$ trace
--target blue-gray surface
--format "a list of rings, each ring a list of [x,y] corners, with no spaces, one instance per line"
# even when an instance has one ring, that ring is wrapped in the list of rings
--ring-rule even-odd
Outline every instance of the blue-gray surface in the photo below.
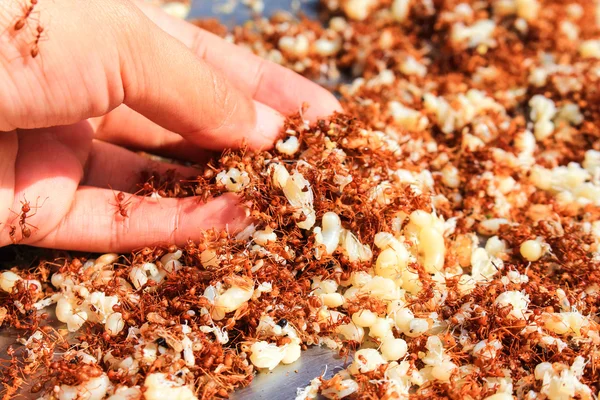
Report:
[[[344,360],[339,357],[336,352],[323,347],[313,347],[303,352],[301,358],[293,364],[287,365],[280,365],[274,371],[259,373],[254,379],[250,386],[234,393],[231,397],[232,400],[283,400],[294,399],[297,393],[297,389],[307,387],[311,380],[322,375],[329,378],[341,370]]]
[[[312,379],[325,373],[325,377],[331,377],[344,364],[344,360],[340,359],[335,352],[326,348],[314,347],[304,352],[299,360],[290,365],[277,367],[274,371],[258,374],[250,386],[233,394],[231,398],[235,400],[282,400],[295,399],[297,388],[302,388],[308,385]],[[238,4],[231,14],[217,13],[218,6],[225,4],[226,0],[195,0],[192,6],[190,17],[194,18],[201,17],[216,17],[229,26],[243,23],[252,17],[251,11],[238,0]],[[276,10],[291,10],[292,0],[263,0],[265,5],[264,14],[268,16]],[[317,0],[301,0],[302,11],[309,16],[315,16]]]
[[[231,14],[217,13],[218,7],[232,0],[194,0],[190,15],[192,17],[216,17],[229,26],[242,23],[252,18],[252,13],[249,8],[241,4],[241,0],[237,0],[238,5],[234,9]],[[292,0],[263,0],[265,6],[263,14],[268,16],[273,12],[277,10],[291,10]],[[317,0],[300,0],[302,10],[306,15],[311,16],[316,15],[316,10]]]

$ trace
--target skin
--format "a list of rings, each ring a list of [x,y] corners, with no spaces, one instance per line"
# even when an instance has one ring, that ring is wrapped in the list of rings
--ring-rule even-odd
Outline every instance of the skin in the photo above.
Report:
[[[223,196],[203,204],[194,198],[156,200],[127,195],[129,218],[118,218],[114,191],[127,191],[136,185],[141,171],[147,169],[164,171],[175,166],[150,160],[133,152],[138,150],[200,162],[208,152],[238,146],[244,141],[254,149],[271,148],[283,124],[285,114],[297,111],[305,101],[312,104],[306,116],[310,121],[340,109],[339,104],[329,92],[281,66],[262,60],[246,51],[190,24],[170,17],[155,8],[124,0],[40,0],[26,26],[15,33],[13,26],[23,13],[23,1],[0,1],[0,185],[0,246],[10,245],[9,226],[16,226],[18,243],[51,248],[102,252],[111,251],[124,252],[142,246],[163,242],[181,244],[198,237],[200,230],[211,228],[237,230],[248,221],[234,196]],[[29,238],[22,238],[18,216],[25,201],[29,201],[32,209],[26,222],[36,227]],[[37,58],[32,58],[30,52],[36,37],[38,23],[44,27]],[[186,167],[174,167],[185,175],[195,175],[199,171]]]

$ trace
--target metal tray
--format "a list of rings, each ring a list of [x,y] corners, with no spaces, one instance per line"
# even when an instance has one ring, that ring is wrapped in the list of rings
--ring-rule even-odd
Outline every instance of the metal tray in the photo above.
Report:
[[[298,388],[304,388],[316,377],[320,376],[331,377],[344,365],[345,360],[339,357],[336,352],[324,347],[312,347],[303,353],[300,359],[291,365],[280,365],[272,371],[258,373],[251,384],[247,387],[233,393],[230,398],[234,400],[283,400],[294,399]],[[15,329],[0,329],[0,360],[7,358],[7,348],[12,345],[16,349],[20,348],[16,341],[19,334]],[[23,399],[38,399],[40,394],[30,394],[30,389],[34,382],[35,378],[26,381],[16,398]],[[52,312],[48,312],[50,321],[55,321],[49,324],[56,328],[64,328],[64,324],[57,322]]]

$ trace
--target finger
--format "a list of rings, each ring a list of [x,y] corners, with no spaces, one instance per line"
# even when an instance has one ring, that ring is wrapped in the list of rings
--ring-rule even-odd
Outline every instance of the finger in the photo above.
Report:
[[[7,62],[12,58],[22,56],[16,44],[0,54],[6,70],[0,68],[0,80],[7,83],[0,94],[0,130],[10,130],[16,127],[33,127],[70,124],[83,119],[103,115],[123,103],[167,129],[180,134],[196,145],[213,149],[237,146],[245,138],[250,146],[258,148],[271,146],[283,123],[283,117],[268,107],[257,103],[234,86],[218,71],[199,59],[181,43],[161,30],[129,2],[117,1],[91,0],[82,7],[78,0],[63,0],[52,2],[39,2],[42,21],[53,21],[51,28],[47,31],[48,39],[40,50],[41,61],[29,58],[16,62]],[[68,21],[86,21],[86,24],[60,23]],[[82,54],[78,49],[93,49]]]
[[[318,117],[327,117],[335,111],[341,111],[341,106],[332,94],[325,89],[288,69],[259,57],[240,47],[230,43],[215,35],[186,22],[168,15],[158,8],[140,1],[135,2],[140,8],[151,20],[168,33],[178,39],[198,55],[212,65],[220,69],[234,84],[256,100],[269,106],[284,114],[290,114],[298,111],[304,102],[311,105],[304,117],[314,120]]]
[[[183,137],[164,128],[154,123],[142,115],[134,111],[125,105],[121,105],[103,117],[94,118],[89,120],[95,131],[95,138],[107,142],[120,146],[172,158],[192,161],[199,164],[205,163],[216,154],[215,153],[199,147]]]
[[[18,141],[16,132],[4,132],[0,134],[0,222],[8,221],[11,216],[10,208],[14,201],[15,166],[18,150]],[[9,228],[5,222],[0,227],[0,234],[5,238],[8,234]]]
[[[213,228],[224,229],[234,232],[244,227],[246,223],[246,211],[236,205],[238,200],[233,196],[225,195],[200,205],[197,198],[173,199],[155,199],[133,196],[126,198],[128,215],[125,219],[115,215],[116,209],[113,192],[105,189],[82,187],[77,191],[73,205],[69,213],[55,230],[35,245],[51,248],[98,252],[112,251],[117,252],[125,252],[144,246],[161,243],[185,244],[188,239],[198,240],[202,231]]]
[[[262,104],[255,102],[258,121],[257,126],[261,132],[271,131],[272,133],[263,138],[252,136],[246,138],[244,132],[237,132],[235,137],[229,136],[209,137],[203,136],[204,140],[186,138],[160,126],[125,105],[120,106],[103,116],[89,119],[96,131],[96,138],[122,146],[169,157],[202,163],[214,156],[213,151],[229,147],[237,147],[243,142],[254,148],[261,149],[271,147],[272,142],[279,132],[283,123],[283,117]],[[267,128],[271,126],[277,128]]]
[[[91,155],[87,164],[85,178],[82,183],[87,186],[93,186],[101,188],[111,188],[116,191],[121,191],[135,193],[142,183],[142,174],[146,172],[155,173],[157,177],[166,175],[168,170],[172,170],[182,179],[193,177],[201,173],[198,169],[179,165],[156,161],[140,155],[115,145],[96,140],[93,144]]]
[[[15,242],[23,244],[33,244],[51,231],[68,212],[74,194],[83,175],[83,166],[86,161],[91,144],[93,133],[88,123],[84,121],[75,125],[19,132],[17,136],[18,140],[18,154],[13,168],[15,172],[14,181],[14,198],[10,206],[11,214],[5,222],[10,230],[13,226],[15,230],[14,236],[0,236],[0,246]],[[27,219],[21,219],[23,204],[28,204],[32,210],[26,213]]]

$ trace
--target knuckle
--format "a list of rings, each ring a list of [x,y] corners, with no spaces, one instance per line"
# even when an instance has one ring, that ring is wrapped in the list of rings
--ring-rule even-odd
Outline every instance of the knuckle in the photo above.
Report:
[[[169,216],[169,224],[167,225],[169,228],[167,233],[169,237],[170,241],[174,241],[178,231],[181,229],[182,219],[182,215],[183,217],[185,211],[182,202],[178,201],[175,206],[173,210],[173,214]]]
[[[119,0],[112,3],[112,9],[105,14],[112,16],[122,22],[137,22],[142,14],[138,7],[130,0]]]
[[[195,54],[201,59],[206,59],[207,52],[208,50],[208,46],[206,40],[205,41],[206,36],[204,32],[199,29],[194,31],[192,38],[190,49]]]
[[[210,71],[210,80],[212,92],[213,106],[215,110],[214,117],[210,128],[214,130],[220,129],[224,126],[229,124],[234,117],[238,109],[238,98],[229,84],[222,76],[212,69]]]
[[[253,97],[254,97],[259,93],[261,89],[263,84],[263,80],[265,77],[265,73],[267,64],[266,60],[261,59],[259,63],[258,64],[257,69],[254,75],[252,83],[253,93]]]
[[[228,107],[232,100],[232,93],[230,88],[228,84],[223,77],[219,74],[212,70],[211,71],[211,80],[214,98],[215,104],[219,109],[224,110]]]

